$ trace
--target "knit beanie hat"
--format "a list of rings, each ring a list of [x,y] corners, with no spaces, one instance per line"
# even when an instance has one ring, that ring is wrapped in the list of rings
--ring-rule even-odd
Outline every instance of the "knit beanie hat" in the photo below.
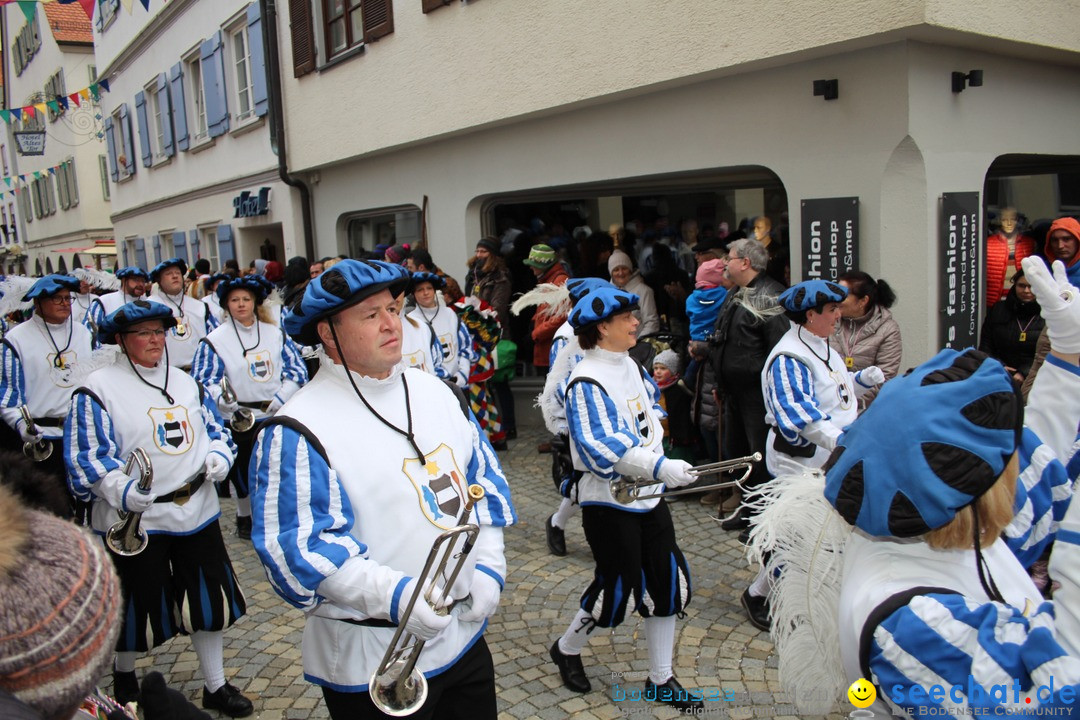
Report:
[[[0,687],[48,718],[67,710],[73,711],[109,668],[119,630],[122,602],[120,586],[112,564],[99,541],[70,522],[22,507],[7,488],[0,487]]]
[[[626,267],[632,269],[632,262],[629,255],[620,250],[615,250],[610,256],[608,262],[608,272],[611,273],[616,267]]]
[[[408,244],[396,244],[386,249],[385,254],[386,261],[395,264],[402,264],[406,259],[410,257],[411,249]]]
[[[704,288],[712,288],[721,285],[724,275],[725,262],[719,259],[711,259],[701,264],[697,270],[695,278],[695,287],[699,289]]]
[[[667,349],[657,354],[653,361],[653,366],[661,365],[674,374],[678,374],[680,370],[680,363],[678,354],[673,349]]]

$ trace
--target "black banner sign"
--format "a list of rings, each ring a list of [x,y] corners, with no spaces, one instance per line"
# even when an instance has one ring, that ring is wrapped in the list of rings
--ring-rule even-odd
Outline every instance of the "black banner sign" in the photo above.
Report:
[[[939,255],[941,263],[939,287],[940,291],[941,313],[939,344],[942,348],[962,349],[976,345],[979,301],[980,247],[978,225],[979,195],[976,191],[942,194]]]
[[[859,213],[859,199],[855,197],[806,199],[801,202],[802,224],[802,280],[821,279],[836,281],[840,275],[858,267]]]

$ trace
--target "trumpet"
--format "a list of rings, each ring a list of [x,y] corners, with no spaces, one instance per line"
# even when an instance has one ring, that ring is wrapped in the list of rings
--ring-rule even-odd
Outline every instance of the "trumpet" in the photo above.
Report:
[[[147,534],[140,529],[141,512],[126,512],[120,511],[121,519],[110,527],[105,536],[106,545],[115,553],[122,556],[132,556],[141,553],[145,548],[148,542]],[[153,469],[148,454],[141,448],[135,448],[127,460],[123,472],[128,476],[137,464],[139,467],[140,474],[137,488],[144,493],[150,489],[153,478]]]
[[[254,425],[255,421],[253,412],[249,408],[239,407],[233,415],[230,421],[233,429],[239,432],[245,432],[251,429]],[[231,385],[227,377],[223,376],[220,384],[221,388],[222,398],[226,403],[235,403],[237,400],[237,396]]]
[[[52,454],[53,450],[53,446],[49,441],[42,439],[35,443],[31,442],[24,442],[23,447],[24,455],[35,462],[42,462],[48,459]],[[25,404],[20,406],[19,411],[27,429],[28,434],[37,434],[38,430],[28,407]]]
[[[484,489],[478,485],[470,485],[464,511],[459,524],[436,537],[423,569],[418,577],[416,588],[400,617],[399,624],[381,661],[368,684],[372,701],[383,713],[395,717],[412,715],[423,705],[428,694],[427,679],[414,667],[426,642],[409,633],[405,634],[405,627],[416,603],[422,597],[440,616],[450,611],[444,605],[480,530],[477,524],[467,522],[475,503],[484,497]],[[433,580],[443,575],[452,559],[456,563],[442,588],[437,588]],[[465,539],[460,551],[454,554],[453,545],[459,535],[464,535]]]
[[[761,452],[756,452],[751,455],[739,458],[693,467],[688,472],[697,477],[722,473],[742,469],[742,474],[735,480],[723,481],[702,487],[686,488],[642,495],[640,493],[643,488],[654,486],[658,481],[650,479],[630,479],[624,477],[610,481],[609,489],[615,500],[621,504],[629,504],[637,500],[656,498],[721,489],[731,487],[741,487],[752,471],[754,463],[762,461]]]

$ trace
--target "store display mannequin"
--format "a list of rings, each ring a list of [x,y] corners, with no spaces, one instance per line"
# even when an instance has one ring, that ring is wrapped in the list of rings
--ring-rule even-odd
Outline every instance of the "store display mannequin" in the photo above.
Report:
[[[754,217],[752,228],[752,237],[763,245],[768,252],[769,258],[766,270],[766,274],[779,282],[784,286],[788,287],[787,269],[789,265],[789,256],[788,249],[781,240],[772,235],[772,222],[766,215]]]
[[[986,253],[986,308],[988,309],[1005,297],[1009,288],[1005,280],[1015,274],[1023,258],[1035,253],[1034,239],[1027,235],[1021,234],[1019,230],[1018,214],[1015,208],[1005,207],[1000,210],[998,231],[988,237]]]

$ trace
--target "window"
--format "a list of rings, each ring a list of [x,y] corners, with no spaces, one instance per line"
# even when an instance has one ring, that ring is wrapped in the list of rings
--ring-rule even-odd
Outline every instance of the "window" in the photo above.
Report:
[[[212,269],[219,268],[219,251],[216,227],[200,229],[201,238],[200,243],[200,253],[202,257],[207,259]]]
[[[163,117],[162,98],[156,81],[145,89],[150,117],[150,131],[153,149],[153,156],[155,161],[162,159],[166,156],[165,149],[165,141],[164,124],[168,119]]]
[[[7,155],[6,144],[0,144],[0,157],[2,157],[2,161],[3,175],[7,176],[9,172],[9,168]]]
[[[45,101],[57,101],[58,97],[66,95],[65,83],[62,67],[47,80],[45,87]],[[59,105],[57,111],[53,111],[50,107],[47,111],[50,122],[54,122],[65,113],[64,106]]]
[[[15,211],[15,205],[13,202],[8,204],[8,216],[10,219],[10,232],[7,234],[9,243],[13,243],[17,241],[17,229]]]
[[[97,82],[97,69],[95,64],[89,64],[88,67],[89,83],[92,84]]]
[[[95,20],[98,30],[100,31],[110,26],[116,17],[120,2],[120,0],[98,0],[98,9],[95,15]]]
[[[189,61],[187,65],[190,91],[193,102],[193,139],[198,140],[206,138],[208,134],[205,93],[202,76],[202,69],[199,55],[195,54]]]
[[[113,142],[111,150],[115,148],[117,176],[113,179],[119,181],[123,180],[134,174],[135,167],[134,150],[134,137],[132,133],[131,119],[126,104],[122,104],[111,116],[111,123]]]
[[[13,59],[16,75],[21,75],[25,68],[41,47],[41,41],[37,14],[34,14],[33,18],[20,29],[12,46],[11,53]]]
[[[362,0],[323,0],[325,39],[328,58],[363,42],[363,26],[361,8]]]
[[[124,240],[125,252],[125,260],[128,265],[138,265],[137,252],[137,238],[133,237],[129,237]]]
[[[28,132],[45,130],[45,120],[41,113],[37,112],[36,108],[32,113],[28,111],[24,110],[22,114],[21,123],[21,129]],[[40,93],[36,93],[28,99],[26,105],[30,105],[41,102]]]
[[[51,175],[46,175],[31,182],[31,187],[33,195],[34,216],[39,219],[55,214],[56,210],[56,202],[55,191],[53,187]]]
[[[107,158],[104,154],[99,156],[99,169],[103,195],[103,199],[108,202],[111,198],[111,189],[109,183],[109,172]]]
[[[73,157],[69,157],[58,167],[56,176],[57,192],[59,198],[60,206],[65,210],[78,205],[79,199],[76,177],[74,169],[74,161]]]
[[[243,120],[252,116],[254,111],[252,93],[251,62],[247,26],[242,24],[230,34],[233,63],[236,81],[235,85],[237,93],[237,121]]]

